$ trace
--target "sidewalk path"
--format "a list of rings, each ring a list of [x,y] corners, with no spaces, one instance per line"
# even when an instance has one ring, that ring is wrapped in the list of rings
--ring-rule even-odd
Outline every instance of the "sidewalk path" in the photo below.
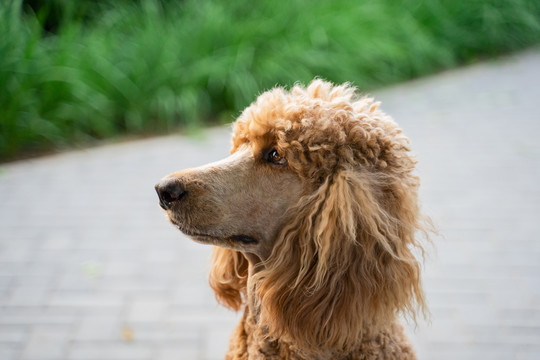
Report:
[[[207,129],[200,139],[174,136],[124,143],[8,164],[0,165],[0,360],[115,360],[222,359],[237,315],[217,306],[206,281],[210,248],[193,243],[168,224],[159,208],[153,186],[166,173],[220,159],[228,154],[230,130],[226,128]],[[499,60],[456,70],[375,92],[384,109],[396,119],[410,138],[419,161],[419,172],[423,180],[422,205],[437,223],[443,237],[435,239],[436,249],[426,262],[424,279],[432,316],[431,323],[421,321],[410,332],[421,359],[540,359],[540,51],[532,50]]]

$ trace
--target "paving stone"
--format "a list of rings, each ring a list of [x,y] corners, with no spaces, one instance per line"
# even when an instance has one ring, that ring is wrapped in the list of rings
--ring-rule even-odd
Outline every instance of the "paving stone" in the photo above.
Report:
[[[51,326],[55,325],[64,326],[68,326],[73,325],[77,321],[78,313],[76,309],[63,308],[57,309],[46,308],[45,306],[35,307],[11,306],[0,308],[0,326],[17,326],[40,325],[46,325]]]
[[[23,344],[27,340],[29,332],[28,327],[24,326],[10,326],[0,325],[0,348],[6,345],[16,345]]]
[[[140,272],[140,267],[141,267],[140,263],[134,261],[132,262],[124,262],[114,261],[116,262],[109,263],[103,268],[104,276],[123,276],[138,275]]]
[[[0,358],[3,360],[20,360],[20,356],[21,350],[18,348],[16,348],[8,346],[0,346]]]
[[[123,295],[110,292],[106,293],[99,293],[88,291],[55,291],[50,297],[48,304],[49,306],[54,307],[63,308],[61,307],[69,308],[102,307],[115,307],[122,306],[124,302]]]
[[[0,275],[0,290],[4,291],[9,289],[13,281],[13,276],[10,276]]]
[[[200,326],[185,326],[181,324],[165,324],[162,322],[141,322],[133,323],[125,321],[122,325],[124,329],[131,333],[130,341],[142,344],[151,344],[160,347],[165,347],[170,350],[174,348],[181,349],[200,349],[203,339],[205,329]]]
[[[126,321],[130,323],[139,322],[158,322],[162,320],[166,315],[166,310],[168,310],[169,304],[165,299],[156,299],[152,300],[131,300],[127,308]]]
[[[213,327],[209,327],[206,334],[205,339],[204,347],[203,358],[210,360],[220,360],[224,358],[224,353],[223,349],[227,349],[229,340],[234,327],[229,328]]]
[[[126,343],[116,343],[112,344],[107,342],[102,343],[96,342],[84,343],[86,342],[74,342],[70,347],[68,354],[65,358],[68,360],[99,360],[103,359],[110,360],[151,360],[154,356],[154,350],[149,346]]]
[[[116,340],[121,338],[122,330],[120,313],[116,314],[85,314],[80,318],[75,327],[74,332],[71,338],[74,341],[79,341],[83,342],[88,341],[107,341]]]
[[[194,347],[186,347],[182,349],[175,347],[170,348],[166,347],[161,347],[158,352],[156,360],[167,360],[190,359],[200,359],[200,350],[198,346]],[[220,359],[224,358],[222,356]]]
[[[10,306],[40,306],[45,303],[46,303],[48,294],[51,292],[50,288],[40,286],[38,287],[23,287],[19,286],[14,289],[11,293],[9,298],[5,304],[5,305]],[[48,284],[45,281],[44,284]]]
[[[65,358],[71,329],[69,326],[56,327],[36,326],[33,330],[28,341],[25,346],[22,356],[22,360],[52,360]]]

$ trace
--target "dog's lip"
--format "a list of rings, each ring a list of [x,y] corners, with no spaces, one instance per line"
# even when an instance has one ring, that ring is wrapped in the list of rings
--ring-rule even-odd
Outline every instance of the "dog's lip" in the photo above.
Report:
[[[234,235],[229,237],[232,238],[230,239],[241,242],[245,244],[257,244],[258,242],[254,237],[246,235]]]
[[[171,221],[181,232],[188,236],[197,238],[220,239],[228,239],[248,245],[253,244],[257,244],[258,242],[254,237],[242,234],[227,236],[219,236],[211,234],[205,234],[191,231],[187,229],[181,225],[173,221]]]

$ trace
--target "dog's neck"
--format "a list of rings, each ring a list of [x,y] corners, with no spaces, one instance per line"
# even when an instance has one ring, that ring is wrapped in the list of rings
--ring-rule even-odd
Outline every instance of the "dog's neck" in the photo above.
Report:
[[[312,359],[321,360],[332,357],[314,357],[305,353],[293,345],[281,339],[273,339],[268,336],[268,327],[260,321],[262,308],[261,310],[260,300],[257,294],[256,287],[252,280],[253,276],[261,265],[261,262],[252,262],[248,256],[249,262],[246,301],[243,318],[238,325],[233,338],[243,339],[238,344],[231,344],[226,359],[255,359],[259,360],[268,359]]]
[[[268,336],[268,327],[260,321],[262,311],[254,283],[251,280],[261,263],[255,265],[250,261],[246,298],[246,303],[243,317],[236,329],[233,338],[240,340],[231,343],[226,359],[245,359],[246,353],[248,359],[295,359],[299,360],[306,359],[324,360],[331,359],[346,359],[350,360],[366,358],[368,354],[374,358],[390,353],[394,356],[390,359],[403,359],[412,360],[416,359],[414,351],[404,333],[403,328],[397,319],[386,327],[373,332],[372,326],[366,325],[364,335],[357,347],[347,352],[336,350],[317,351],[313,349],[303,350],[299,348],[292,342],[281,339],[274,339]]]
[[[389,325],[387,329],[374,333],[366,331],[362,340],[355,348],[347,352],[339,351],[310,349],[306,351],[298,348],[295,344],[281,339],[272,339],[268,337],[267,328],[259,322],[257,312],[253,310],[252,305],[247,303],[243,317],[232,336],[235,341],[230,343],[229,351],[224,359],[229,360],[245,359],[256,360],[281,359],[308,360],[357,360],[366,359],[417,360],[415,353],[404,332],[402,325],[397,321]]]
[[[256,285],[253,280],[254,279],[254,275],[262,265],[260,260],[256,262],[252,260],[254,260],[255,255],[251,256],[253,257],[248,257],[249,264],[248,271],[247,285],[246,300],[246,309],[245,311],[253,321],[255,325],[259,323],[261,309],[260,302],[256,289]]]

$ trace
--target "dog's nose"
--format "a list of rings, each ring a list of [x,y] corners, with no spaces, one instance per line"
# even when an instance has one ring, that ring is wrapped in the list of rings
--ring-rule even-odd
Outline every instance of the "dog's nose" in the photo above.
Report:
[[[172,178],[168,178],[160,181],[155,187],[157,193],[160,201],[160,206],[165,210],[170,210],[174,203],[182,199],[187,193],[187,192],[182,184],[178,179]]]

